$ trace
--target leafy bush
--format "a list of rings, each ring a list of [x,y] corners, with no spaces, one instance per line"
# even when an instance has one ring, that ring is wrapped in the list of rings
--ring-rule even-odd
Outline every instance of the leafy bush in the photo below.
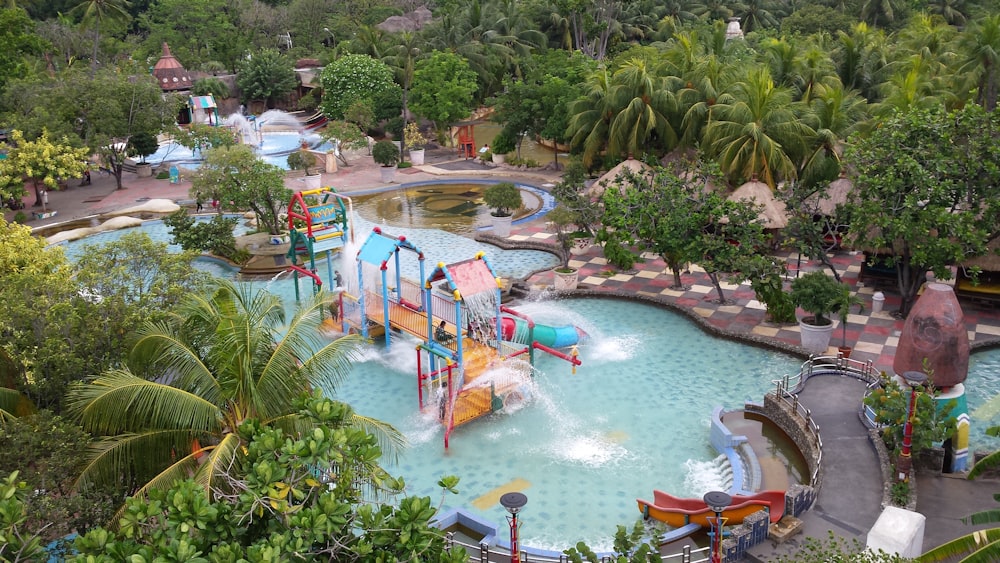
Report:
[[[19,211],[14,214],[13,221],[16,223],[22,224],[26,223],[28,217],[23,211]]]
[[[483,193],[483,199],[486,205],[493,210],[492,215],[498,217],[505,217],[510,216],[523,205],[520,191],[515,184],[508,182],[501,182],[488,187]]]
[[[310,169],[316,166],[317,162],[317,159],[315,155],[307,150],[298,150],[288,155],[287,162],[289,169],[298,170],[303,170],[306,175],[310,175]]]
[[[824,327],[832,322],[826,317],[833,312],[835,303],[841,290],[841,284],[831,277],[827,275],[822,271],[813,271],[793,280],[791,286],[791,297],[795,304],[814,316],[814,320],[811,324]]]
[[[141,162],[145,164],[145,158],[150,155],[156,152],[159,146],[156,138],[152,133],[141,131],[134,134],[129,138],[128,145],[128,151],[129,155],[141,157]]]
[[[506,160],[507,163],[513,166],[523,166],[527,168],[536,168],[541,165],[534,159],[513,157]]]
[[[238,219],[224,217],[220,215],[214,216],[210,222],[197,222],[183,208],[165,218],[164,222],[170,229],[172,237],[172,243],[180,245],[184,250],[207,251],[215,255],[223,257],[237,264],[245,263],[249,256],[245,250],[241,252],[237,251],[233,231]]]
[[[351,54],[340,58],[325,67],[321,75],[321,81],[324,93],[321,108],[325,115],[332,119],[344,119],[346,109],[357,100],[370,100],[375,101],[380,94],[395,89],[399,89],[394,80],[393,72],[386,64],[367,55]]]
[[[399,161],[399,150],[392,141],[382,140],[376,143],[372,150],[372,155],[375,162],[385,167],[390,167],[396,165]]]
[[[516,146],[517,140],[514,134],[505,129],[495,136],[491,145],[491,149],[494,154],[506,154],[515,150]]]
[[[414,122],[406,123],[403,133],[405,147],[411,150],[423,150],[429,140],[423,135],[418,124]]]

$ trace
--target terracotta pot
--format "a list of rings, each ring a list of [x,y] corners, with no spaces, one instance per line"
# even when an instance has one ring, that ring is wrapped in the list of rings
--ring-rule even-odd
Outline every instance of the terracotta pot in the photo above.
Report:
[[[838,346],[838,352],[845,358],[849,358],[851,354],[852,350],[852,347],[848,346]]]

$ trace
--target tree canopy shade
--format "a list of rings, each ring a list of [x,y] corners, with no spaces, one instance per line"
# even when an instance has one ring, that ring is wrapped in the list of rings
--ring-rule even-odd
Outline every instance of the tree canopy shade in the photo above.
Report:
[[[242,92],[244,101],[263,100],[267,108],[273,108],[275,100],[289,94],[298,84],[298,80],[293,68],[292,62],[286,57],[274,49],[264,49],[250,56],[241,63],[236,83]]]
[[[346,55],[325,67],[320,77],[323,88],[323,99],[320,107],[328,118],[338,120],[344,118],[346,110],[354,103],[361,100],[374,106],[376,99],[392,90],[398,90],[399,86],[395,85],[392,69],[386,64],[367,55]]]
[[[406,497],[390,505],[370,494],[397,495],[403,490],[403,480],[390,477],[378,464],[381,453],[374,436],[354,426],[354,416],[349,406],[326,399],[317,393],[297,401],[294,413],[309,430],[297,432],[249,418],[233,431],[246,450],[237,463],[223,468],[218,487],[206,491],[196,480],[182,480],[168,487],[151,489],[146,496],[130,499],[114,530],[96,529],[74,540],[75,554],[68,558],[69,563],[99,561],[334,561],[356,563],[378,563],[392,561],[418,561],[432,563],[461,563],[469,558],[462,546],[448,547],[444,531],[430,525],[437,512],[429,497]],[[459,480],[449,475],[438,482],[445,491],[453,491]]]
[[[56,142],[49,139],[49,134],[45,130],[36,140],[26,139],[20,130],[13,130],[10,135],[13,145],[8,151],[7,158],[0,162],[0,189],[5,197],[21,197],[24,192],[24,180],[28,181],[34,188],[36,200],[35,205],[41,206],[41,193],[43,189],[57,190],[61,179],[81,177],[87,168],[88,150],[73,147],[66,138]]]
[[[441,131],[453,123],[468,117],[471,112],[473,96],[477,88],[476,75],[462,57],[451,53],[435,51],[427,58],[417,61],[414,72],[414,80],[410,95],[410,105],[414,112],[433,121],[437,130]]]
[[[942,280],[951,277],[950,266],[987,253],[987,245],[1000,231],[1000,116],[986,112],[979,106],[970,105],[957,112],[915,110],[904,114],[895,114],[879,123],[868,136],[858,138],[848,152],[848,161],[856,168],[855,187],[845,208],[851,223],[849,239],[855,247],[886,254],[897,269],[897,283],[902,299],[900,314],[907,315],[929,270]]]
[[[193,197],[210,196],[237,210],[252,209],[262,227],[266,228],[270,234],[279,235],[284,227],[279,217],[279,210],[290,200],[292,192],[284,186],[284,172],[280,167],[266,163],[259,158],[249,145],[240,145],[210,149],[205,154],[205,161],[193,179],[191,191]]]
[[[9,80],[26,76],[30,69],[28,55],[41,55],[47,46],[45,41],[35,33],[35,24],[24,10],[20,8],[1,8],[0,13],[0,94],[4,91],[6,85]]]
[[[360,338],[347,337],[331,342],[322,337],[319,326],[332,298],[324,293],[303,304],[289,321],[279,298],[265,291],[254,292],[250,287],[221,279],[211,292],[189,295],[176,310],[174,316],[160,323],[149,323],[139,331],[126,366],[108,371],[71,391],[67,402],[86,430],[101,437],[77,483],[82,488],[118,480],[141,492],[168,486],[190,476],[206,491],[218,485],[227,468],[246,454],[246,440],[237,432],[241,424],[251,418],[291,430],[310,427],[298,415],[295,399],[306,390],[318,388],[332,391],[346,373],[348,363]],[[386,444],[399,443],[398,434],[377,422],[355,416],[354,422],[385,430]]]
[[[603,194],[604,212],[602,218],[605,230],[601,236],[611,244],[637,248],[635,259],[643,252],[650,252],[659,255],[673,272],[674,282],[673,288],[682,288],[681,272],[687,263],[698,260],[702,257],[695,253],[691,236],[702,228],[704,219],[701,215],[703,195],[698,187],[691,185],[683,178],[690,177],[678,170],[660,168],[653,174],[638,174],[625,167],[611,189],[607,189]]]

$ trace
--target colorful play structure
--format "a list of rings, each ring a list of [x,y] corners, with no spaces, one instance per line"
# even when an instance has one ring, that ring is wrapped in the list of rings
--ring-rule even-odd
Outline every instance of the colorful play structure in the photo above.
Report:
[[[653,518],[676,528],[696,524],[706,529],[711,528],[715,514],[703,499],[691,498],[679,498],[659,490],[654,490],[654,502],[637,499],[639,509],[645,519]],[[766,510],[771,523],[777,523],[785,514],[785,491],[770,490],[756,493],[752,495],[733,494],[730,505],[721,513],[727,524],[740,524],[747,516],[762,510]]]
[[[570,362],[574,367],[580,364],[575,346],[586,333],[572,326],[554,327],[537,324],[521,313],[501,305],[500,281],[483,252],[473,258],[452,264],[438,263],[429,274],[425,272],[425,254],[404,237],[391,236],[376,226],[357,252],[357,281],[356,296],[346,291],[340,293],[340,330],[374,338],[383,336],[387,348],[392,346],[392,333],[406,333],[420,340],[417,350],[418,401],[421,411],[434,411],[446,428],[444,442],[447,449],[452,431],[456,427],[524,400],[530,396],[528,383],[536,349]],[[421,284],[402,277],[400,260],[403,253],[416,256]],[[526,355],[527,364],[510,360]],[[494,370],[501,366],[521,369]],[[571,347],[569,353],[557,349]]]
[[[586,334],[572,325],[552,326],[537,324],[520,312],[501,305],[501,283],[483,252],[471,259],[451,264],[440,263],[426,275],[424,253],[406,238],[389,235],[376,226],[357,252],[357,286],[342,290],[326,324],[337,332],[359,334],[369,338],[384,337],[386,349],[392,345],[392,333],[407,333],[422,341],[417,348],[418,403],[421,410],[434,410],[446,428],[444,440],[447,449],[453,428],[531,397],[528,382],[537,349],[570,362],[574,368],[581,364],[575,347]],[[321,291],[324,282],[318,271],[319,262],[325,260],[330,287],[337,285],[331,258],[355,238],[350,220],[353,202],[330,187],[295,193],[288,204],[289,248],[286,256],[295,279],[296,300],[300,298],[298,281],[302,275],[312,280],[313,293]],[[402,251],[417,256],[420,283],[402,277],[400,265]],[[523,369],[494,370],[500,366],[519,367]],[[527,362],[508,361],[525,355]]]
[[[333,288],[334,273],[331,259],[336,251],[340,251],[353,236],[350,230],[349,218],[352,203],[348,197],[339,194],[331,188],[323,188],[295,193],[288,204],[288,223],[290,247],[286,256],[290,262],[288,269],[292,271],[296,280],[295,289],[297,301],[299,297],[299,276],[305,276],[313,280],[313,290],[318,293],[323,283],[317,272],[317,257],[326,258],[327,278]]]

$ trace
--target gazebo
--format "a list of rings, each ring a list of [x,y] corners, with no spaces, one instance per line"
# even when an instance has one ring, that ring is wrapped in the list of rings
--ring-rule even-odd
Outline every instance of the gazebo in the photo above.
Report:
[[[193,82],[190,74],[171,53],[168,45],[165,41],[162,45],[162,55],[153,68],[152,74],[156,79],[161,88],[165,92],[182,92],[190,90]]]
[[[765,229],[774,230],[781,229],[787,226],[788,218],[784,202],[776,198],[770,187],[765,183],[754,178],[735,190],[727,199],[731,201],[747,201],[763,207],[759,216]]]
[[[595,183],[586,189],[586,196],[593,198],[600,198],[607,189],[612,186],[621,191],[622,187],[619,182],[618,177],[628,170],[637,175],[652,175],[655,169],[641,161],[635,159],[630,155],[627,159],[617,165],[599,178]]]

